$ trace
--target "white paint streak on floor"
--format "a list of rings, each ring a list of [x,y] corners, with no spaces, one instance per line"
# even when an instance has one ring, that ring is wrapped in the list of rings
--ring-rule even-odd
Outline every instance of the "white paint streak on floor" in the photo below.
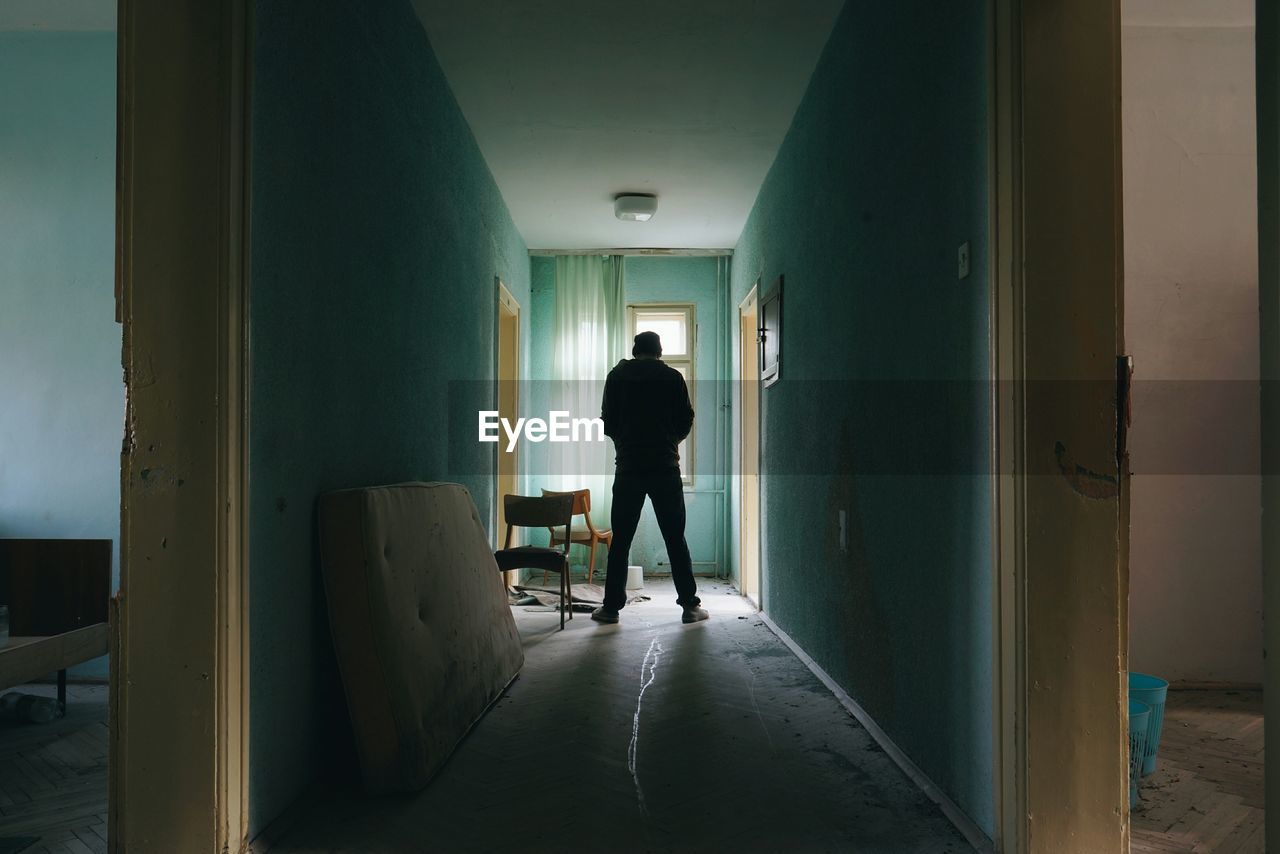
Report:
[[[655,631],[641,666],[640,685],[633,721],[631,738],[628,750],[628,766],[634,781],[639,807],[642,813],[648,814],[642,787],[640,783],[637,767],[637,762],[642,705],[645,692],[653,683],[656,678],[657,668],[664,650]]]

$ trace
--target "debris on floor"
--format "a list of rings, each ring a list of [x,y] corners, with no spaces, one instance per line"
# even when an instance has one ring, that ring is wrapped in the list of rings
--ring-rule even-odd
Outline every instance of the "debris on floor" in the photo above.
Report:
[[[14,722],[45,724],[62,717],[65,712],[56,700],[52,698],[15,692],[10,692],[0,697],[0,720]]]
[[[525,606],[540,606],[556,610],[560,604],[560,593],[557,587],[530,585],[519,585],[513,588],[514,595],[520,597],[519,601],[513,600],[510,604]],[[603,604],[604,596],[604,587],[598,584],[576,583],[572,586],[571,607],[576,612],[588,612]],[[628,598],[628,604],[650,601],[651,597],[641,592]]]

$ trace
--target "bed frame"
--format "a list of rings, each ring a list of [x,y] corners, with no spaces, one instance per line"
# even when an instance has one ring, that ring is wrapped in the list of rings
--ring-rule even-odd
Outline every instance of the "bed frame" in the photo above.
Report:
[[[108,654],[108,613],[112,560],[112,541],[75,539],[0,539],[0,604],[8,605],[8,637],[0,635],[0,691],[56,672],[58,702],[66,707],[66,668]]]

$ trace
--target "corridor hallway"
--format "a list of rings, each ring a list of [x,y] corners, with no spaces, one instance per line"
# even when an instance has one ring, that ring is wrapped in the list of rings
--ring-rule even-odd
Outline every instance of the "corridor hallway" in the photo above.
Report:
[[[352,789],[330,789],[291,813],[269,852],[663,851],[956,852],[972,850],[932,802],[919,791],[819,681],[729,586],[704,582],[700,591],[712,617],[708,622],[683,626],[670,583],[649,585],[651,600],[625,608],[620,625],[604,627],[579,615],[559,633],[557,613],[514,611],[527,656],[524,668],[503,698],[482,718],[432,783],[414,796],[372,799]],[[628,767],[634,733],[635,777]]]

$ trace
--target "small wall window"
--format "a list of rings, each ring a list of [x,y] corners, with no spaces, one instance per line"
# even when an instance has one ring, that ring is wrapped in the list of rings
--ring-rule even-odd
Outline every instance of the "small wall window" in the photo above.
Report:
[[[683,376],[688,387],[691,401],[695,400],[694,359],[696,331],[694,308],[693,304],[630,304],[627,311],[628,327],[628,342],[641,332],[652,331],[660,335],[663,351],[662,360]],[[690,441],[693,437],[692,432],[690,437],[681,443],[678,449],[680,460],[682,479],[686,485],[692,485],[694,466],[694,443]]]

